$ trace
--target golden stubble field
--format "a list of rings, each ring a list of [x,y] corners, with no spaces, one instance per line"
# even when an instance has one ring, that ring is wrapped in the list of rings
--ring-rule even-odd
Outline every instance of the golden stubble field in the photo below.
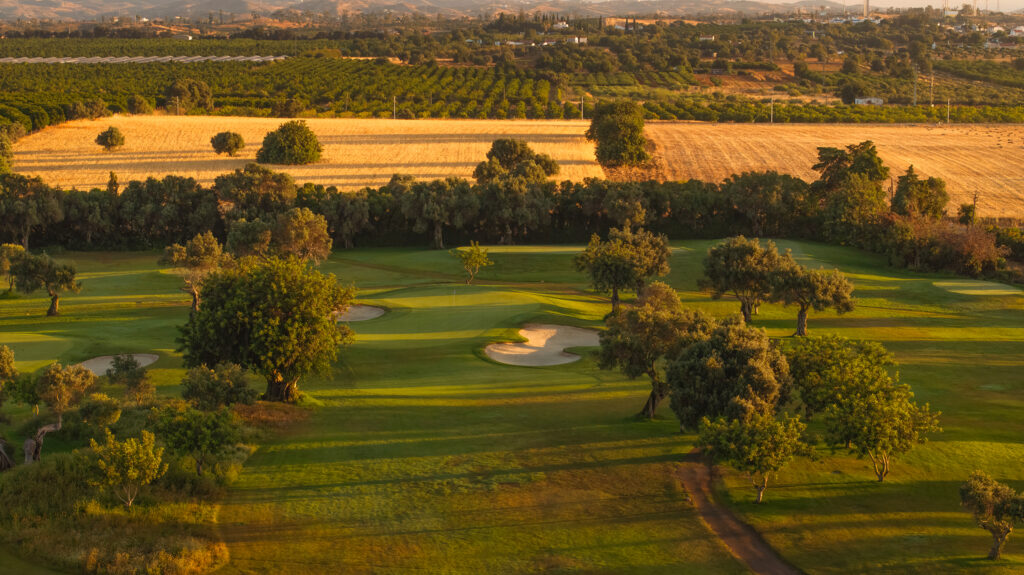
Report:
[[[396,173],[411,175],[423,180],[454,176],[470,178],[476,165],[483,160],[492,142],[500,138],[525,138],[537,152],[550,154],[562,167],[558,179],[580,180],[604,175],[594,159],[593,146],[582,136],[589,124],[581,121],[313,119],[306,120],[325,148],[321,162],[305,166],[270,166],[292,175],[297,182],[333,185],[344,190],[383,185]],[[41,176],[48,184],[85,189],[105,186],[112,170],[121,182],[170,174],[191,177],[207,185],[217,177],[253,161],[265,134],[287,120],[272,118],[173,116],[116,116],[104,119],[75,121],[52,127],[24,138],[15,145],[14,168],[21,173]],[[218,132],[230,130],[242,134],[247,147],[234,158],[214,154],[209,139]],[[124,148],[105,153],[94,141],[98,133],[110,126],[117,126],[127,137]]]
[[[998,217],[1024,217],[1024,125],[965,125],[939,126],[780,124],[722,124],[663,122],[648,122],[646,135],[658,145],[655,160],[657,176],[671,180],[698,179],[717,182],[730,175],[746,171],[771,169],[801,177],[810,181],[818,176],[810,167],[816,162],[817,148],[823,146],[840,147],[868,140],[874,141],[883,161],[892,168],[893,178],[903,174],[910,164],[919,175],[944,178],[951,197],[949,212],[954,213],[958,204],[971,202],[975,191],[978,195],[979,215]]]

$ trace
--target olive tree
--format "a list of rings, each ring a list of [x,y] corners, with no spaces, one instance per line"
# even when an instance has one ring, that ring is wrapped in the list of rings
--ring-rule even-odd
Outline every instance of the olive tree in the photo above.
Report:
[[[46,316],[54,316],[59,315],[59,298],[63,292],[68,291],[75,293],[79,292],[82,284],[76,280],[76,268],[70,264],[62,264],[45,255],[39,256],[27,254],[22,257],[18,258],[12,267],[11,272],[15,280],[15,288],[22,293],[30,294],[40,289],[46,289],[51,301]]]
[[[268,383],[264,399],[276,401],[295,401],[298,397],[298,381],[302,376],[312,373],[326,373],[337,356],[339,348],[352,340],[351,330],[343,323],[334,321],[334,314],[346,311],[354,296],[354,289],[340,286],[335,276],[319,273],[307,263],[295,258],[284,259],[272,258],[250,260],[232,268],[217,270],[206,278],[203,290],[204,304],[181,329],[181,342],[186,367],[211,366],[225,361],[234,363],[263,376]]]
[[[304,260],[311,261],[317,264],[327,259],[330,254],[332,246],[332,240],[328,232],[326,219],[322,215],[316,214],[307,208],[293,208],[287,212],[279,214],[271,232],[271,247],[274,252],[282,256],[292,255]]]
[[[608,240],[602,240],[597,234],[593,235],[586,249],[575,257],[574,262],[577,270],[588,274],[594,289],[600,292],[611,292],[612,313],[618,313],[620,299],[619,292],[623,290],[634,289],[637,293],[641,292],[650,277],[666,275],[669,271],[668,261],[671,253],[666,237],[643,230],[635,231],[613,229],[609,231]]]
[[[1024,497],[1008,486],[997,481],[982,471],[974,471],[969,478],[960,488],[961,505],[971,512],[978,526],[988,531],[994,540],[987,559],[995,560],[1000,558],[1003,547],[1015,527],[1024,524]]]
[[[755,412],[738,419],[728,419],[721,417],[712,422],[706,417],[701,420],[697,444],[717,462],[725,463],[737,470],[748,475],[757,494],[755,502],[761,504],[771,476],[777,473],[797,455],[808,452],[801,439],[805,426],[798,417],[778,419],[772,414]]]
[[[742,236],[737,236],[728,239],[709,250],[704,262],[704,275],[698,282],[699,288],[710,291],[713,299],[720,299],[723,295],[731,293],[740,301],[743,320],[749,322],[761,303],[767,301],[771,298],[777,275],[780,271],[796,265],[788,253],[780,255],[773,242],[767,241],[763,248],[758,239],[749,240]]]
[[[96,138],[95,143],[101,146],[108,152],[123,146],[126,140],[124,134],[116,127],[112,126],[100,133]]]
[[[200,304],[200,298],[203,281],[213,271],[230,262],[230,255],[225,253],[220,243],[210,231],[194,236],[185,245],[175,244],[167,247],[159,263],[173,266],[181,271],[185,284],[183,290],[190,294],[192,301],[191,306],[192,312],[198,311]]]
[[[225,409],[210,412],[202,411],[189,407],[182,409],[168,407],[156,412],[155,427],[162,440],[174,452],[192,457],[194,461],[197,475],[202,475],[204,465],[213,465],[219,457],[235,446],[241,439],[240,426],[234,414]]]
[[[491,148],[486,155],[487,160],[477,165],[473,175],[478,183],[484,184],[512,177],[520,177],[530,181],[543,181],[559,173],[559,166],[550,156],[534,152],[525,140],[517,139],[501,139],[493,141]]]
[[[823,417],[826,430],[826,440],[833,445],[849,445],[851,450],[860,457],[870,458],[877,481],[882,482],[890,474],[892,460],[911,450],[914,445],[926,442],[929,433],[942,431],[938,424],[939,412],[932,413],[928,404],[920,405],[913,401],[914,395],[906,384],[894,384],[866,393],[845,397],[826,408]]]
[[[246,146],[243,138],[239,133],[227,131],[216,134],[211,140],[211,145],[213,149],[218,155],[226,153],[229,157],[233,157]]]
[[[662,282],[653,282],[641,294],[636,303],[618,314],[610,314],[605,321],[607,328],[599,334],[600,340],[599,365],[600,369],[618,369],[631,379],[644,375],[650,379],[651,391],[639,415],[652,420],[659,405],[669,392],[664,373],[666,364],[677,356],[682,349],[694,342],[706,339],[716,324],[714,319],[701,312],[684,309],[675,290]]]
[[[471,284],[481,267],[492,266],[494,262],[489,259],[487,249],[480,246],[478,242],[472,241],[468,247],[463,247],[458,249],[450,250],[450,253],[458,259],[465,270],[467,274],[467,285]]]
[[[798,339],[785,351],[794,385],[804,412],[809,419],[845,399],[893,386],[895,363],[893,356],[880,343],[867,341],[855,341],[833,335],[821,337],[808,337]]]
[[[599,104],[595,109],[595,114],[585,136],[588,140],[596,142],[595,157],[602,166],[611,167],[641,165],[650,158],[646,149],[647,141],[644,135],[644,111],[641,105],[631,101],[619,101]]]
[[[444,249],[444,228],[460,230],[474,223],[479,213],[479,197],[467,181],[455,178],[442,179],[429,182],[415,182],[406,194],[401,195],[399,204],[404,217],[411,222],[413,231],[417,233],[430,232],[434,249]]]
[[[21,245],[6,243],[0,245],[0,274],[7,276],[8,287],[7,292],[10,293],[15,288],[15,279],[12,273],[12,267],[17,260],[25,254],[25,250]]]
[[[810,270],[798,265],[789,265],[775,273],[772,291],[772,299],[787,305],[798,305],[796,336],[807,336],[807,319],[809,310],[823,311],[829,308],[834,309],[838,315],[852,311],[854,307],[854,300],[852,296],[853,284],[839,271]]]

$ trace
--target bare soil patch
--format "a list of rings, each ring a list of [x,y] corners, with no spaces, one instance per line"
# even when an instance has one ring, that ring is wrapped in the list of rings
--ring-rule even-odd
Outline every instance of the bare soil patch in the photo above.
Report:
[[[528,341],[512,343],[498,343],[489,345],[484,349],[487,356],[498,362],[518,366],[549,366],[570,363],[579,360],[580,356],[563,351],[567,348],[578,347],[591,347],[599,345],[598,332],[588,329],[548,324],[527,324],[518,332]]]

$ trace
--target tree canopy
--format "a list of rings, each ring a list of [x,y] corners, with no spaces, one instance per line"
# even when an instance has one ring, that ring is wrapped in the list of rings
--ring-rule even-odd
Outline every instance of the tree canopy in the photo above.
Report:
[[[608,240],[602,240],[596,233],[592,236],[587,248],[576,256],[574,262],[577,270],[588,274],[595,290],[602,292],[611,292],[612,313],[618,312],[621,290],[634,289],[637,293],[641,292],[648,279],[655,276],[665,276],[669,271],[668,261],[671,254],[666,237],[643,230],[635,232],[613,228],[609,231]]]
[[[852,293],[854,286],[840,271],[810,270],[795,264],[784,267],[776,273],[772,290],[772,299],[787,305],[798,305],[796,336],[807,336],[807,318],[809,310],[822,311],[830,308],[841,314],[852,311],[854,307]]]
[[[525,140],[517,139],[499,139],[494,141],[486,156],[487,160],[478,164],[474,171],[473,176],[480,185],[503,179],[514,178],[521,178],[528,181],[545,181],[551,176],[559,174],[559,165],[548,155],[534,152]]]
[[[478,242],[472,241],[469,246],[451,250],[451,252],[460,262],[467,274],[467,285],[471,284],[481,267],[493,265],[493,263],[488,256],[488,250],[480,246]]]
[[[994,542],[987,558],[994,560],[999,559],[1005,543],[1015,527],[1024,524],[1024,497],[1009,486],[997,481],[983,471],[974,471],[969,478],[960,488],[961,505],[971,512],[978,526],[990,532]]]
[[[129,510],[143,487],[151,483],[167,472],[167,466],[162,460],[164,449],[156,447],[154,435],[144,429],[139,438],[128,438],[119,442],[108,430],[103,445],[90,439],[90,445],[96,457],[96,462],[99,472],[99,483],[111,489],[114,494]]]
[[[95,142],[107,151],[111,151],[124,145],[126,141],[124,134],[116,127],[111,126],[97,136]]]
[[[229,157],[233,157],[246,146],[243,138],[239,133],[227,131],[216,134],[211,140],[211,146],[218,155],[226,153]]]
[[[322,147],[316,136],[303,120],[295,120],[283,124],[275,130],[268,133],[264,139],[262,146],[257,153],[256,160],[262,164],[303,165],[317,162],[321,159]]]
[[[638,104],[631,101],[602,102],[596,106],[590,126],[586,133],[587,139],[596,142],[595,156],[598,162],[605,167],[637,166],[646,162],[650,157],[646,149],[647,141],[644,135],[644,109]]]
[[[697,281],[701,289],[709,290],[713,299],[718,299],[731,292],[740,302],[744,321],[749,322],[761,303],[771,298],[777,275],[781,270],[790,268],[796,265],[788,253],[780,255],[773,241],[767,241],[763,248],[757,238],[750,240],[742,236],[735,236],[728,239],[709,250],[704,262],[704,276]]]
[[[170,265],[181,270],[186,285],[185,289],[192,297],[192,312],[198,310],[200,305],[200,294],[204,278],[223,265],[228,264],[231,260],[230,255],[225,253],[220,243],[210,231],[203,234],[196,235],[184,245],[174,244],[166,248],[160,263],[166,265]]]
[[[725,322],[713,329],[707,338],[688,345],[670,365],[667,372],[667,381],[670,388],[671,407],[678,417],[683,428],[696,429],[703,417],[714,419],[721,416],[731,419],[739,419],[753,413],[773,414],[777,406],[789,397],[792,383],[786,359],[763,331],[733,322]]]
[[[346,325],[335,321],[335,314],[346,310],[354,296],[354,289],[340,286],[334,275],[325,275],[310,267],[308,263],[294,258],[284,259],[273,258],[247,261],[230,269],[221,269],[208,276],[202,289],[203,305],[181,329],[181,342],[186,367],[209,366],[228,361],[261,375],[268,381],[265,399],[277,401],[295,401],[297,397],[299,378],[310,373],[326,373],[337,356],[339,348],[351,341],[351,331]]]
[[[945,183],[942,179],[931,177],[924,180],[920,179],[911,165],[905,174],[898,178],[892,201],[892,212],[902,215],[913,217],[924,217],[936,219],[942,218],[946,213],[946,207],[949,201],[949,197]]]
[[[79,292],[82,284],[76,280],[76,268],[71,264],[62,264],[45,255],[39,256],[26,254],[16,260],[11,272],[14,278],[16,290],[28,294],[44,288],[52,301],[47,312],[47,316],[55,316],[59,314],[59,299],[62,292],[69,291],[75,293]]]

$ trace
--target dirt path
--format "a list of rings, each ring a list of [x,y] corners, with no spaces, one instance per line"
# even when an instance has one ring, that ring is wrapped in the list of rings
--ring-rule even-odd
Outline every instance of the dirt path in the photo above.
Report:
[[[677,473],[701,518],[729,550],[732,554],[743,562],[755,573],[762,575],[799,575],[801,572],[784,561],[762,538],[757,532],[730,511],[716,504],[713,497],[711,470],[697,450],[693,450],[679,467]]]

